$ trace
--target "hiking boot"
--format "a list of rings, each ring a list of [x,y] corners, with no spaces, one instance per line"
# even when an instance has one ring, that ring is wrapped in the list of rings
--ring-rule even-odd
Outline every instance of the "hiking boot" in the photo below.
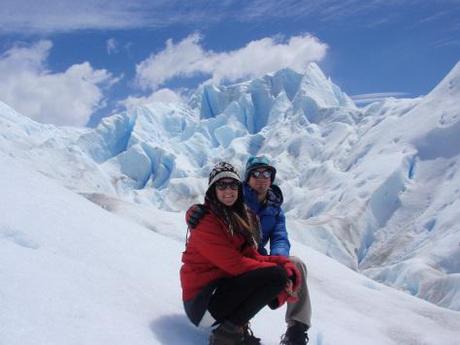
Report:
[[[209,338],[209,345],[244,345],[243,332],[242,328],[235,325],[227,321],[225,321],[212,331]]]
[[[249,323],[244,326],[243,327],[243,344],[246,345],[260,345],[261,343],[261,339],[257,337],[254,336],[253,332],[250,327]]]
[[[308,330],[308,326],[300,322],[295,321],[291,326],[289,326],[286,332],[281,339],[280,345],[306,345],[309,340],[307,332]]]

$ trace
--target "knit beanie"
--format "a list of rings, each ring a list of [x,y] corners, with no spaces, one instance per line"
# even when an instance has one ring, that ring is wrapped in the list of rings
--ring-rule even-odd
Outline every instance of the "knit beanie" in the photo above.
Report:
[[[273,183],[276,174],[276,170],[270,163],[269,159],[265,156],[253,156],[249,157],[246,164],[245,173],[245,179],[246,183],[249,180],[251,172],[252,171],[259,168],[266,168],[266,169],[271,171],[271,182]]]
[[[230,163],[222,161],[216,164],[211,171],[209,175],[208,186],[208,188],[212,186],[212,184],[219,180],[223,178],[232,178],[240,182],[240,178],[237,171]]]

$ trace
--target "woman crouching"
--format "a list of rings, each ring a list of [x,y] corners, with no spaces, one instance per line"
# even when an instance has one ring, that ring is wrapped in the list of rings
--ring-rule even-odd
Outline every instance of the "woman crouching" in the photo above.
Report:
[[[205,214],[196,227],[192,230],[182,257],[183,264],[180,273],[185,311],[190,320],[197,326],[208,325],[217,326],[212,332],[209,338],[209,345],[231,345],[260,344],[260,339],[253,336],[247,324],[265,305],[278,306],[290,298],[297,287],[295,283],[299,274],[295,266],[286,258],[275,256],[263,256],[257,253],[257,246],[259,233],[258,220],[244,205],[241,182],[236,170],[230,163],[220,162],[212,170],[209,176],[208,187],[205,197],[204,210]]]

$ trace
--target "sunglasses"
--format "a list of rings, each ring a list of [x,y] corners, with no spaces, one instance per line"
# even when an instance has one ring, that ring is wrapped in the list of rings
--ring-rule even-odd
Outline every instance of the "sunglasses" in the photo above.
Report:
[[[265,170],[261,171],[257,170],[255,170],[251,172],[251,176],[255,178],[271,178],[272,174],[273,173],[269,170]]]
[[[238,190],[240,183],[241,182],[235,181],[227,182],[223,181],[219,181],[215,183],[216,189],[222,191],[228,188],[232,189],[233,190]]]

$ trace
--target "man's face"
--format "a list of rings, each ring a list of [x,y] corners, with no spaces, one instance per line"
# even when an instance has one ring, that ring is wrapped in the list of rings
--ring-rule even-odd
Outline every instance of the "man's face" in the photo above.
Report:
[[[248,183],[251,188],[255,190],[258,194],[265,194],[268,190],[271,184],[271,170],[266,168],[260,167],[262,168],[255,169],[251,171],[250,176]]]

